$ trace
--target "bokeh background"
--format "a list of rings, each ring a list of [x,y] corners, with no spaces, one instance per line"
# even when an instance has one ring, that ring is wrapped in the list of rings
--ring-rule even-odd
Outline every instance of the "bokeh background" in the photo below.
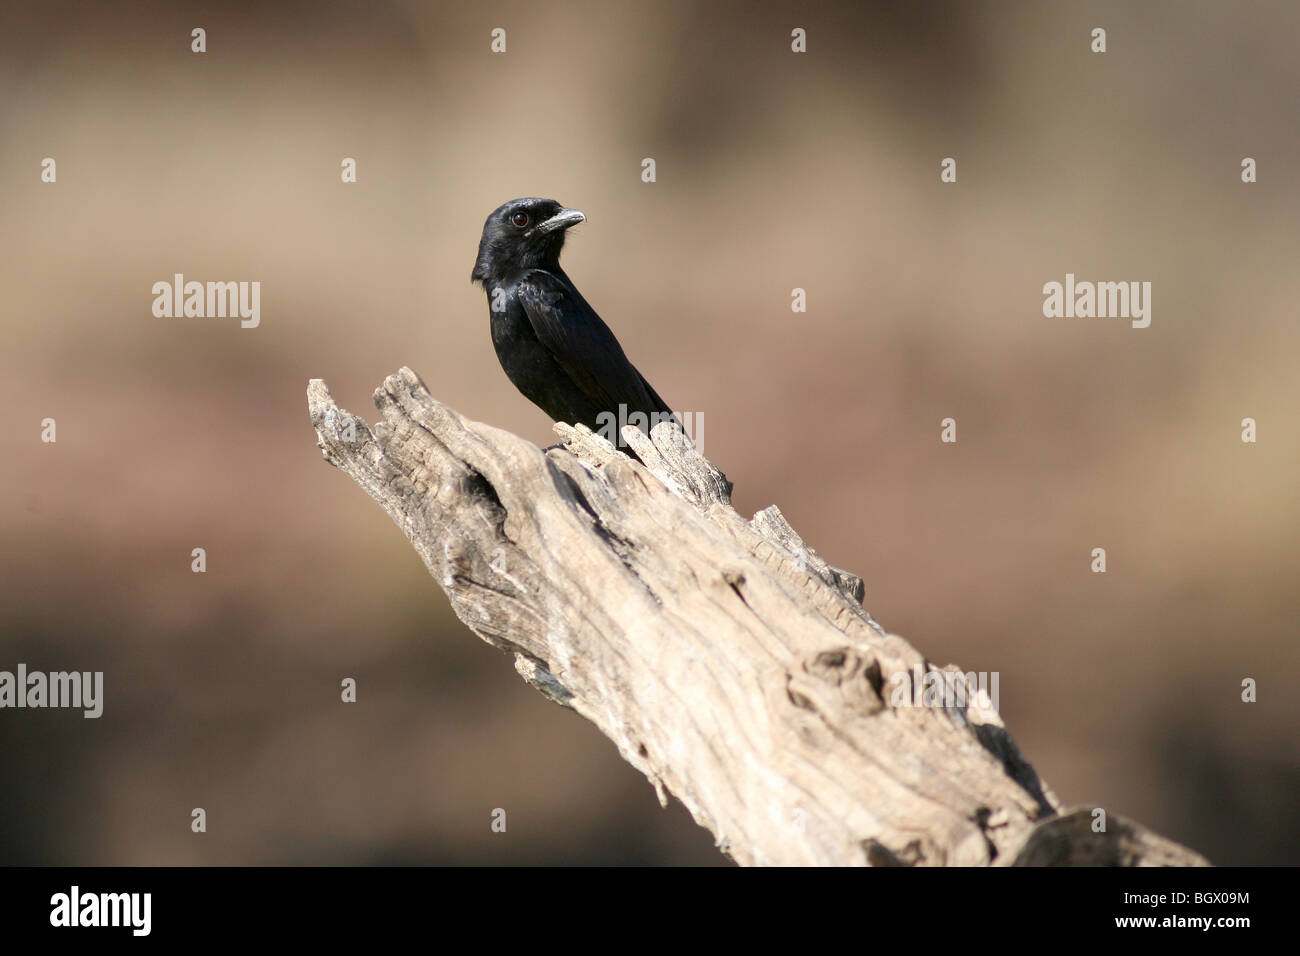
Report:
[[[1300,7],[1290,3],[316,3],[3,3],[0,30],[1,287],[0,668],[105,670],[105,713],[0,711],[0,864],[472,863],[724,863],[680,805],[660,810],[650,787],[587,722],[546,702],[458,622],[398,529],[346,478],[321,462],[304,404],[307,378],[325,377],[339,403],[373,417],[371,390],[404,363],[459,412],[550,445],[550,423],[508,384],[491,349],[485,299],[468,279],[484,216],[513,196],[548,195],[588,213],[566,247],[565,267],[669,403],[705,415],[705,452],[733,478],[742,513],[774,503],[826,558],[865,577],[869,611],[936,661],[1000,673],[1002,714],[1028,757],[1065,801],[1123,812],[1227,865],[1300,862],[1298,734],[1300,299]],[[1070,272],[1082,279],[1152,281],[1153,324],[1042,317],[1042,286]],[[153,282],[186,278],[262,282],[262,325],[152,316]],[[342,677],[358,679],[359,703],[338,702]],[[1107,548],[1109,573],[1089,572],[1091,548]],[[956,418],[959,443],[940,444],[939,421]],[[1259,680],[1259,703],[1240,703],[1242,678]],[[359,183],[340,183],[341,158],[357,159]],[[208,833],[190,833],[190,808],[207,809]],[[1257,158],[1259,183],[1240,182],[1242,157]],[[939,162],[957,159],[958,183],[940,184]],[[1105,55],[1089,52],[1094,26],[1109,31]],[[507,29],[507,53],[490,53],[491,28]],[[207,54],[189,52],[193,27],[207,29]],[[1258,444],[1240,442],[1245,416],[1259,421]],[[808,53],[790,53],[793,27],[807,29]],[[57,159],[57,184],[39,181],[43,157]],[[807,289],[808,313],[790,312],[792,288]],[[57,419],[57,444],[39,441],[44,417]],[[207,549],[207,573],[190,572],[192,548]],[[640,181],[645,156],[657,159],[658,182]],[[489,829],[495,807],[508,810],[506,834]]]

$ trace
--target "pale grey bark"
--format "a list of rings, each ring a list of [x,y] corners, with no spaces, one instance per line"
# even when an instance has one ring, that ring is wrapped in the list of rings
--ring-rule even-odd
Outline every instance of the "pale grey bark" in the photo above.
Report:
[[[382,419],[373,427],[337,406],[320,379],[308,385],[309,410],[325,459],[355,480],[402,528],[464,623],[485,641],[514,655],[519,675],[549,698],[589,718],[650,781],[664,803],[671,792],[715,837],[720,848],[741,864],[1005,865],[1015,863],[1204,864],[1200,856],[1110,813],[1105,833],[1093,833],[1091,807],[1063,814],[1058,799],[1022,757],[994,711],[973,698],[950,706],[908,706],[918,674],[933,672],[966,689],[957,667],[937,668],[905,640],[882,629],[862,607],[863,581],[822,561],[772,506],[747,520],[731,508],[729,482],[666,422],[649,436],[626,428],[640,463],[584,428],[556,425],[564,445],[544,451],[513,434],[469,420],[434,400],[417,376],[405,367],[374,393]]]

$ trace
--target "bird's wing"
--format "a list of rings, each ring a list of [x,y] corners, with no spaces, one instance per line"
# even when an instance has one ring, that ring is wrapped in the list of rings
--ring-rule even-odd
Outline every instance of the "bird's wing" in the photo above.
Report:
[[[537,337],[573,382],[601,409],[616,412],[620,404],[627,405],[628,411],[671,412],[628,360],[613,333],[573,287],[551,272],[535,269],[526,273],[516,284],[516,294]]]

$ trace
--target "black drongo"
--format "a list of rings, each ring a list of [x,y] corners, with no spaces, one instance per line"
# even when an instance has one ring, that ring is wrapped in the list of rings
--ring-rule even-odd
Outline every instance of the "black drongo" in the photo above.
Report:
[[[672,416],[671,410],[629,361],[614,335],[558,264],[567,229],[585,219],[584,214],[548,199],[520,198],[501,205],[486,219],[472,276],[487,291],[493,344],[503,369],[520,392],[557,422],[581,423],[625,448],[618,430],[624,424],[635,424],[645,429]]]

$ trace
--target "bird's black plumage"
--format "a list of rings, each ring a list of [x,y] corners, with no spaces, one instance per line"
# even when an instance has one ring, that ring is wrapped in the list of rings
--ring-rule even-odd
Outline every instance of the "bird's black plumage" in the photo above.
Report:
[[[485,222],[472,280],[482,283],[487,293],[493,344],[504,371],[519,391],[556,421],[583,424],[622,446],[621,436],[608,422],[642,424],[634,413],[644,414],[646,429],[673,413],[627,358],[611,330],[587,302],[558,264],[567,229],[586,218],[550,199],[526,198],[513,200],[496,209]]]

